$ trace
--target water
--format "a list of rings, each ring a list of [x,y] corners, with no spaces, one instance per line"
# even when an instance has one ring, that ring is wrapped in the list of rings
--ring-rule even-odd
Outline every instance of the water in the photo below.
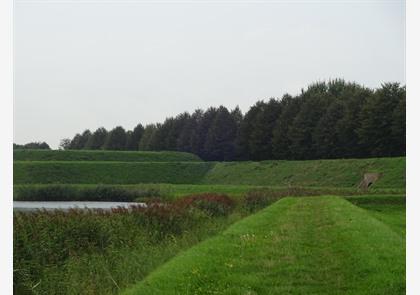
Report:
[[[51,210],[63,210],[65,211],[71,209],[96,209],[109,210],[120,207],[129,209],[133,206],[140,206],[144,207],[147,205],[144,203],[128,202],[104,202],[64,201],[13,201],[13,209],[16,211],[35,211],[40,209]]]

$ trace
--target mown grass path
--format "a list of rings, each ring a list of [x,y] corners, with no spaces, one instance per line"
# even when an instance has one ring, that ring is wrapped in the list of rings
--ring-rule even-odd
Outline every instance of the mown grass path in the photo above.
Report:
[[[405,294],[405,251],[404,238],[381,221],[369,215],[368,211],[357,207],[345,200],[337,197],[309,197],[307,198],[286,198],[252,216],[248,217],[232,226],[222,234],[206,241],[179,255],[149,275],[146,279],[123,294]]]

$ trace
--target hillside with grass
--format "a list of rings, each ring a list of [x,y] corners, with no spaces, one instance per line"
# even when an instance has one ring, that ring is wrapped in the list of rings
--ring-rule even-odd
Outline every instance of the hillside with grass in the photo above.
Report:
[[[292,186],[309,187],[325,187],[356,188],[365,174],[373,172],[381,174],[379,179],[371,188],[390,189],[394,188],[405,189],[405,157],[387,158],[353,159],[294,161],[231,162],[172,161],[105,161],[95,160],[75,161],[77,157],[91,152],[67,151],[69,161],[55,161],[51,160],[37,161],[39,155],[32,158],[28,157],[26,161],[14,160],[14,184],[23,184],[129,184],[152,183],[203,185],[236,185],[288,187]],[[50,159],[61,153],[56,151],[45,151],[40,154],[52,153],[52,157],[44,156]],[[137,154],[130,152],[118,152],[114,155],[127,153],[131,155]],[[139,152],[139,158],[143,156],[143,152]],[[100,155],[93,151],[92,155]],[[193,154],[189,158],[194,159]]]
[[[224,232],[178,255],[173,259],[153,272],[137,285],[122,294],[128,295],[141,294],[338,294],[403,294],[405,289],[405,240],[402,234],[396,232],[385,223],[370,215],[368,211],[357,207],[345,200],[337,197],[319,197],[315,198],[286,198],[256,214],[239,221]]]
[[[197,161],[202,161],[199,157],[193,154],[184,152],[164,151],[118,151],[96,150],[41,150],[19,149],[14,151],[14,161],[109,161],[132,162],[174,162]]]
[[[364,173],[379,173],[382,175],[377,183],[375,183],[375,187],[388,188],[405,187],[405,157],[396,157],[394,158],[345,159],[327,160],[287,161],[238,162],[219,162],[206,174],[203,183],[210,184],[239,184],[256,185],[295,186],[336,187],[354,187],[358,185]]]

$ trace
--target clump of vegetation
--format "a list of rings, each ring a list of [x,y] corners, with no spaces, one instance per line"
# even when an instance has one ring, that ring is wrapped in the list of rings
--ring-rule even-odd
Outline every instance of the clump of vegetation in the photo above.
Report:
[[[22,145],[13,143],[13,149],[16,150],[29,149],[34,150],[50,150],[50,146],[45,142],[29,142],[31,143],[24,144]]]
[[[232,212],[236,204],[234,200],[224,194],[206,193],[202,194],[199,194],[187,196],[179,199],[174,203],[178,206],[185,208],[196,208],[201,210],[205,212],[211,216],[226,216]]]

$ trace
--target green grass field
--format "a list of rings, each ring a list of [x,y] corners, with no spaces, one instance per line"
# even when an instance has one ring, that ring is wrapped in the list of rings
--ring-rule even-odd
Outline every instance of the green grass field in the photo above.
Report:
[[[195,155],[190,153],[166,151],[161,152],[143,151],[115,151],[93,150],[31,150],[29,149],[25,150],[14,150],[14,160],[17,161],[110,161],[133,162],[174,162],[197,161],[201,161],[201,159]]]
[[[163,266],[157,269],[141,282],[122,294],[405,294],[405,263],[404,238],[384,223],[370,215],[368,211],[357,207],[338,197],[309,197],[307,198],[286,198],[258,213],[235,224],[221,234],[198,245],[180,254]]]

